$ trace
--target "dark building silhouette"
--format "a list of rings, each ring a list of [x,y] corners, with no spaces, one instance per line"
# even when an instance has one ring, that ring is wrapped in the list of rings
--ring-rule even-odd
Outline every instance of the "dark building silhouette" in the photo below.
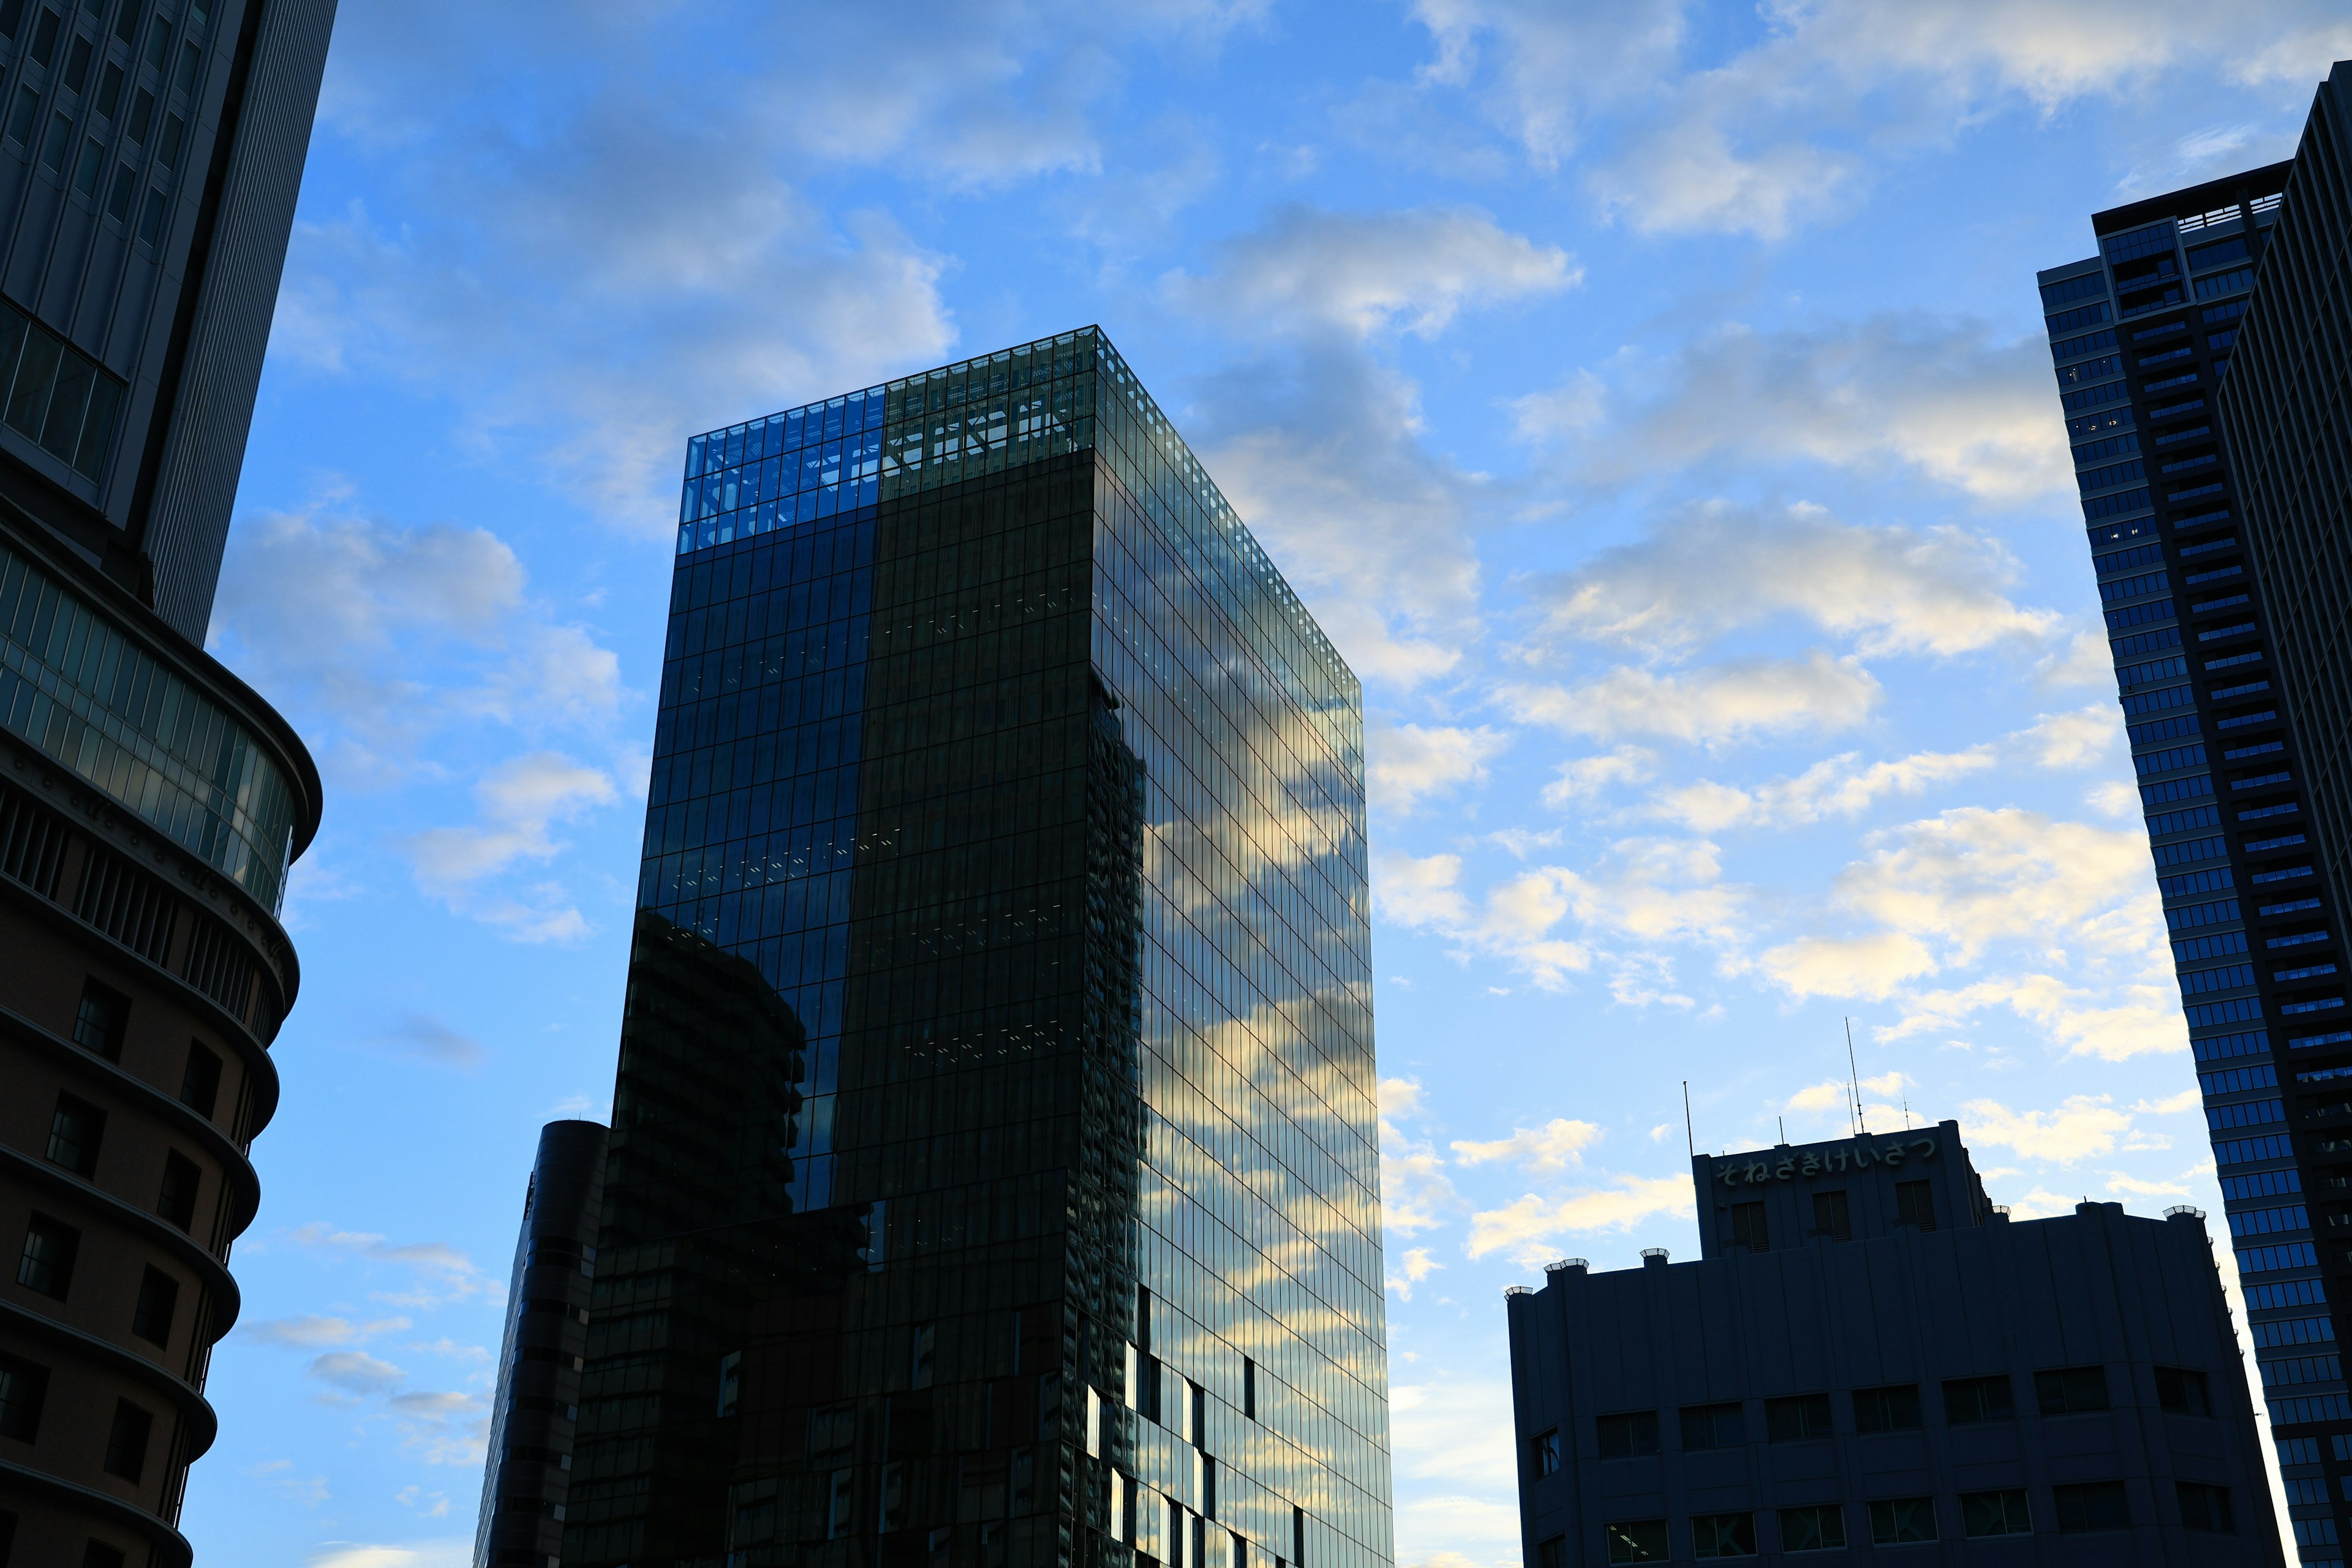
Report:
[[[2352,416],[2345,406],[2352,281],[2346,279],[2352,203],[2352,65],[2339,62],[2321,87],[2295,157],[2277,184],[2284,195],[2263,247],[2228,377],[2214,389],[2216,423],[2236,477],[2249,598],[2260,607],[2268,685],[2260,703],[2282,748],[2269,771],[2293,774],[2292,806],[2271,836],[2282,846],[2269,870],[2294,896],[2261,899],[2253,948],[2297,982],[2286,1003],[2285,1099],[2318,1254],[2297,1289],[2315,1302],[2326,1298],[2338,1335],[2352,1325],[2352,1252],[2342,1238],[2352,1221],[2352,1021],[2347,1021],[2337,922],[2352,883],[2352,811],[2347,725],[2352,719],[2347,590],[2352,580],[2346,504],[2352,494]],[[2306,1563],[2340,1562],[2352,1521],[2352,1427],[2338,1394],[2331,1423],[2281,1443],[2289,1500]]]
[[[1088,329],[698,437],[691,441],[563,1553],[564,1563],[1284,1563],[1378,1568],[1391,1554],[1359,685],[1100,333]]]
[[[2336,1563],[2352,1520],[2352,1406],[2336,1343],[2347,1327],[2344,1245],[2321,1240],[2336,1216],[2326,1195],[2352,1178],[2352,1035],[2341,968],[2340,908],[2327,871],[2340,831],[2313,792],[2312,747],[2332,755],[2343,738],[2296,715],[2330,698],[2283,647],[2279,603],[2289,602],[2302,658],[2344,630],[2313,618],[2325,603],[2261,563],[2267,529],[2245,500],[2257,485],[2276,500],[2295,479],[2272,473],[2280,458],[2231,419],[2247,322],[2269,313],[2264,288],[2298,164],[2278,163],[2095,215],[2099,256],[2042,272],[2039,279],[2098,584],[2192,1048],[2271,1418],[2306,1563]]]
[[[216,1421],[202,1394],[210,1350],[239,1311],[226,1258],[259,1199],[248,1146],[277,1110],[279,1085],[267,1050],[299,986],[299,965],[278,918],[288,868],[317,829],[319,778],[299,739],[268,705],[202,650],[332,20],[330,0],[0,0],[0,1242],[11,1259],[0,1293],[0,1543],[16,1563],[184,1564],[192,1552],[176,1528],[188,1467],[212,1443]]]
[[[593,1242],[600,1215],[608,1130],[599,1122],[561,1120],[543,1127],[527,1193],[510,1283],[474,1558],[476,1568],[499,1563],[526,1563],[537,1568],[560,1558],[595,1251]]]
[[[1594,1274],[1580,1258],[1551,1264],[1540,1291],[1514,1287],[1507,1299],[1526,1561],[1535,1568],[1729,1557],[2088,1565],[2280,1563],[2281,1547],[2235,1332],[2200,1212],[2177,1207],[2162,1220],[2126,1216],[2116,1204],[2083,1203],[2072,1215],[2018,1222],[1987,1202],[1954,1122],[1938,1126],[1692,1161],[1703,1257],[1681,1265],[1649,1248],[1642,1268]]]

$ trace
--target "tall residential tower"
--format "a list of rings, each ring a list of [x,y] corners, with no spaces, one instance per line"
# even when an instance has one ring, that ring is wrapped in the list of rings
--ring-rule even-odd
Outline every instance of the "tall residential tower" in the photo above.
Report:
[[[2099,255],[2039,274],[2058,382],[2192,1047],[2271,1419],[2305,1563],[2337,1563],[2352,1511],[2352,1410],[2336,1344],[2351,1326],[2340,1241],[2324,1257],[2313,1214],[2324,1191],[2351,1175],[2352,1020],[2347,1017],[2337,900],[2324,874],[2326,825],[2314,813],[2290,674],[2281,662],[2274,607],[2249,557],[2255,535],[2240,497],[2251,479],[2245,444],[2222,441],[2221,395],[2294,165],[2276,164],[2095,215]]]
[[[203,649],[333,16],[331,0],[0,0],[0,1560],[103,1567],[186,1564],[192,1551],[176,1528],[188,1467],[214,1440],[216,1418],[202,1394],[211,1347],[236,1321],[239,1296],[225,1260],[259,1199],[248,1146],[276,1110],[279,1083],[267,1050],[298,990],[298,963],[278,918],[288,868],[319,823],[319,778],[299,739],[270,708]]]
[[[563,1558],[569,1568],[658,1562],[1269,1564],[1385,1568],[1391,1550],[1359,684],[1109,343],[1087,329],[710,433],[690,443]]]

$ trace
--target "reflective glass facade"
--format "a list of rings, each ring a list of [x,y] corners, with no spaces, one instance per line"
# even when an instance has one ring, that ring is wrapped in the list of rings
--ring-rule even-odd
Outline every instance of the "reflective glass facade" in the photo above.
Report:
[[[2060,389],[2189,1036],[2267,1405],[2305,1563],[2341,1563],[2340,1534],[2352,1527],[2352,1408],[2336,1343],[2345,1318],[2345,1247],[2328,1230],[2352,1218],[2352,1205],[2329,1201],[2352,1180],[2352,1025],[2347,1016],[2338,920],[2326,879],[2325,825],[2315,821],[2272,611],[2248,556],[2242,447],[2223,441],[2218,405],[2280,216],[2290,164],[2273,165],[2094,216],[2100,255],[2039,274]]]
[[[105,614],[29,558],[0,542],[0,723],[101,790],[227,878],[275,915],[281,905],[297,816],[293,791],[262,743],[227,713],[118,629]]]
[[[1356,681],[1109,344],[1088,330],[697,437],[690,447],[564,1557],[567,1563],[1291,1563],[1375,1568],[1391,1556],[1360,696]]]

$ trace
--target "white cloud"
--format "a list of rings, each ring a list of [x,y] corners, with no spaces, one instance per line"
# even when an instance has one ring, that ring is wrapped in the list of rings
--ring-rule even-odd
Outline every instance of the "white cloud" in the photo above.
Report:
[[[1579,803],[1597,799],[1612,786],[1642,784],[1655,775],[1659,762],[1657,753],[1644,748],[1622,744],[1609,752],[1571,759],[1560,764],[1554,781],[1544,788],[1541,797],[1546,805],[1560,810]]]
[[[2038,765],[2053,769],[2071,769],[2095,766],[2117,751],[2126,735],[2119,710],[2113,703],[2097,703],[2067,712],[2037,716],[2034,724],[2017,737]]]
[[[1815,649],[1801,659],[1735,658],[1672,675],[1625,665],[1575,686],[1508,686],[1496,694],[1517,721],[1544,724],[1603,740],[1636,735],[1711,745],[1792,731],[1833,731],[1861,723],[1884,695],[1878,681],[1855,661]]]
[[[2060,945],[2063,932],[2096,932],[2093,921],[2147,889],[2146,839],[2140,834],[2059,821],[2020,809],[1969,806],[1869,836],[1870,858],[1847,867],[1836,880],[1836,902],[1884,928],[1853,947],[1860,961],[1851,989],[1841,990],[1826,970],[1806,979],[1801,973],[1815,956],[1835,950],[1836,943],[1811,938],[1762,955],[1767,968],[1798,994],[1885,994],[1893,981],[1975,961],[1990,943],[2020,941],[2047,950]]]
[[[1592,1122],[1555,1118],[1539,1128],[1518,1128],[1507,1138],[1486,1142],[1455,1141],[1450,1145],[1461,1164],[1476,1164],[1504,1160],[1533,1172],[1558,1172],[1582,1165],[1582,1151],[1601,1138],[1602,1130]]]
[[[1199,385],[1191,437],[1204,462],[1351,664],[1365,675],[1408,687],[1454,669],[1477,630],[1478,560],[1467,536],[1468,510],[1482,482],[1422,450],[1418,385],[1376,356],[1401,331],[1434,336],[1465,309],[1552,293],[1573,285],[1578,275],[1565,254],[1502,229],[1483,215],[1458,211],[1339,213],[1289,206],[1220,247],[1212,271],[1164,279],[1169,296],[1248,346],[1245,357]]]
[[[1488,727],[1468,728],[1403,724],[1374,724],[1368,735],[1367,790],[1374,807],[1402,815],[1411,812],[1423,798],[1486,781],[1487,762],[1507,745],[1509,737]]]
[[[361,1351],[331,1352],[315,1358],[307,1368],[309,1374],[349,1393],[381,1393],[407,1376],[402,1368]]]
[[[434,1064],[467,1068],[478,1066],[488,1054],[479,1042],[427,1015],[407,1012],[399,1015],[383,1042],[395,1053]]]
[[[1685,57],[1687,6],[1666,0],[1591,13],[1514,0],[1432,0],[1422,7],[1438,48],[1420,77],[1430,88],[1468,89],[1539,169],[1554,166],[1603,108],[1617,111],[1616,136],[1587,166],[1593,188],[1622,221],[1648,232],[1717,230],[1776,238],[1801,223],[1840,212],[1906,149],[1944,142],[2011,101],[2049,115],[2086,97],[2144,91],[2159,72],[2193,64],[2242,84],[2308,81],[2352,49],[2352,26],[2325,0],[2281,0],[2255,18],[2182,0],[2111,1],[2056,8],[2030,0],[1910,0],[1895,7],[1867,0],[1771,0],[1758,41],[1700,69]]]
[[[2118,1138],[2132,1130],[2132,1116],[2113,1107],[2110,1096],[2071,1095],[2054,1111],[2015,1110],[1991,1099],[1974,1100],[1964,1106],[1969,1141],[1973,1145],[2007,1147],[2025,1158],[2070,1165],[2084,1159],[2105,1156],[2115,1152]]]
[[[1465,1250],[1473,1259],[1508,1248],[1514,1260],[1527,1266],[1549,1257],[1551,1239],[1570,1234],[1628,1231],[1659,1215],[1687,1215],[1695,1212],[1688,1177],[1654,1178],[1621,1174],[1612,1186],[1586,1190],[1560,1198],[1546,1198],[1529,1193],[1504,1207],[1474,1213]]]
[[[330,1543],[307,1560],[306,1568],[465,1568],[471,1562],[471,1539],[450,1539],[398,1545]]]
[[[1385,1280],[1386,1289],[1395,1291],[1402,1300],[1412,1300],[1413,1288],[1433,1272],[1444,1267],[1434,1260],[1427,1247],[1412,1247],[1403,1253]]]
[[[1515,1468],[1509,1424],[1495,1421],[1495,1412],[1507,1406],[1511,1392],[1507,1381],[1465,1378],[1397,1384],[1391,1391],[1390,1406],[1395,1471],[1401,1483],[1397,1510],[1398,1563],[1419,1568],[1467,1568],[1515,1562],[1519,1544],[1519,1517],[1512,1485]]]
[[[286,1348],[310,1349],[346,1344],[411,1326],[410,1320],[402,1316],[358,1323],[341,1317],[310,1315],[294,1318],[242,1322],[236,1331],[239,1336]]]
[[[1634,838],[1612,844],[1607,861],[1587,873],[1559,866],[1533,867],[1489,887],[1475,907],[1458,885],[1463,863],[1459,856],[1377,856],[1373,862],[1375,906],[1389,919],[1447,938],[1462,954],[1479,953],[1504,959],[1544,989],[1561,989],[1570,975],[1592,968],[1597,950],[1587,941],[1563,935],[1556,929],[1572,918],[1585,937],[1629,938],[1640,945],[1672,940],[1727,941],[1745,900],[1742,890],[1724,884],[1715,847],[1704,841]],[[1627,1005],[1660,1000],[1685,1005],[1689,1000],[1660,989],[1668,977],[1652,955],[1612,956],[1613,994]]]
[[[1566,253],[1503,229],[1485,214],[1463,210],[1396,211],[1349,214],[1294,205],[1278,211],[1258,228],[1225,242],[1215,272],[1204,278],[1171,273],[1165,285],[1187,307],[1248,327],[1265,326],[1281,332],[1335,331],[1359,338],[1396,331],[1433,338],[1466,306],[1521,299],[1572,288],[1583,276]]]
[[[1413,1080],[1393,1078],[1380,1080],[1380,1160],[1383,1227],[1391,1235],[1406,1236],[1438,1226],[1460,1203],[1431,1140],[1412,1136],[1402,1124],[1424,1111],[1422,1085]],[[1408,1284],[1419,1275],[1408,1275]]]
[[[288,1232],[289,1239],[305,1247],[396,1267],[413,1275],[415,1288],[404,1296],[378,1296],[391,1305],[433,1308],[449,1301],[496,1295],[501,1288],[461,1250],[441,1242],[394,1244],[383,1234],[342,1230],[325,1222],[313,1221]]]
[[[1791,616],[1852,642],[1864,654],[1925,653],[1951,658],[2012,638],[2040,639],[2058,624],[2051,612],[2021,609],[2004,592],[2018,575],[2017,563],[1997,541],[1948,526],[1927,529],[1849,524],[1807,504],[1767,510],[1715,502],[1682,512],[1633,543],[1605,551],[1578,569],[1534,583],[1546,635],[1625,645],[1654,653],[1678,654],[1778,616]]]
[[[422,885],[461,912],[472,913],[525,941],[565,941],[586,935],[589,923],[559,887],[533,887],[526,901],[509,896],[481,898],[474,891],[478,883],[524,859],[546,861],[565,847],[551,835],[552,827],[619,798],[611,775],[555,752],[541,752],[515,758],[488,770],[476,784],[478,823],[469,827],[436,827],[413,836],[403,844]]]
[[[1598,7],[1565,6],[1537,0],[1416,0],[1413,16],[1431,34],[1438,53],[1420,72],[1424,82],[1475,90],[1487,117],[1517,141],[1538,167],[1552,169],[1576,150],[1589,116],[1650,90],[1658,77],[1673,68],[1686,30],[1682,0],[1637,0]]]
[[[1852,752],[1822,760],[1797,776],[1743,789],[1702,779],[1658,792],[1649,814],[1700,833],[1715,833],[1737,826],[1789,826],[1817,822],[1830,816],[1854,816],[1889,795],[1910,795],[1994,767],[1995,749],[1988,743],[1957,752],[1923,752],[1861,766]]]
[[[488,724],[532,737],[564,729],[609,744],[625,700],[617,658],[583,626],[557,620],[549,607],[528,597],[524,568],[509,544],[486,530],[438,524],[410,528],[353,510],[340,494],[306,509],[243,517],[232,535],[209,638],[211,647],[302,721],[334,791],[402,784],[439,773],[437,735],[463,723]]]

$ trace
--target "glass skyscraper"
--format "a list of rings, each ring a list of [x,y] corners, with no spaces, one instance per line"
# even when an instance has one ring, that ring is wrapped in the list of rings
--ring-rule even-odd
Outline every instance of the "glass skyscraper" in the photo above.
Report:
[[[1109,342],[1087,329],[695,437],[690,443],[564,1544],[565,1563],[1286,1564],[1377,1568],[1391,1557],[1360,686]]]
[[[2336,900],[2324,873],[2326,826],[2315,818],[2275,616],[2249,557],[2256,531],[2240,500],[2249,477],[2242,442],[2223,443],[2222,388],[2281,217],[2292,164],[2280,163],[2095,215],[2099,255],[2039,274],[2063,409],[2183,1004],[2258,1363],[2304,1563],[2340,1563],[2342,1533],[2352,1527],[2352,1410],[2338,1350],[2346,1301],[2345,1242],[2324,1240],[2336,1208],[2323,1200],[2352,1181],[2352,1019],[2347,1016]]]

